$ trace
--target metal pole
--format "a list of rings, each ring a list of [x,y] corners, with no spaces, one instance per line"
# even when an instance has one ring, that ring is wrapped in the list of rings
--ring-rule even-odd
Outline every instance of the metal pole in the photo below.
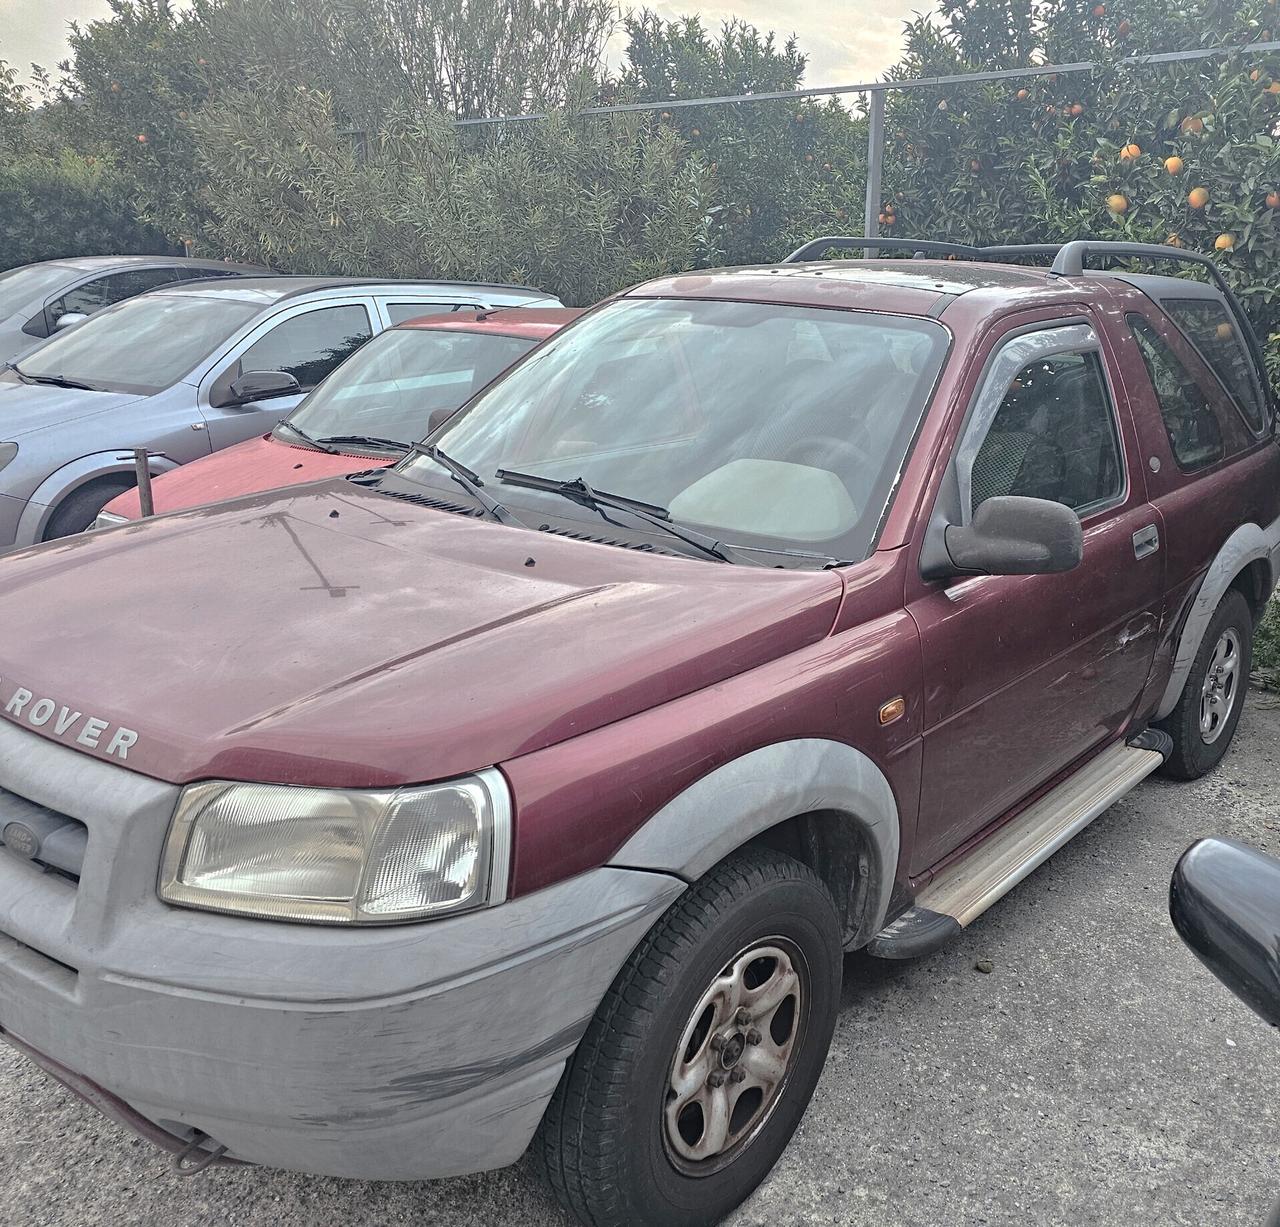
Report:
[[[135,469],[140,502],[140,513],[143,518],[148,518],[154,515],[154,507],[152,493],[151,476],[149,468],[149,452],[145,449],[136,449],[134,453]]]
[[[879,235],[879,216],[881,208],[882,174],[884,146],[885,89],[874,89],[870,91],[869,108],[866,190],[864,209],[864,237],[875,237]],[[864,251],[864,257],[872,258],[873,250],[867,247]]]
[[[1045,64],[1022,68],[906,79],[887,82],[863,82],[836,86],[747,94],[713,96],[689,99],[671,99],[590,107],[573,112],[574,117],[671,110],[712,105],[784,101],[895,89],[902,90],[1022,79],[1094,71],[1099,65],[1091,60],[1060,64]],[[1280,39],[1252,43],[1173,52],[1127,56],[1116,63],[1132,67],[1185,63],[1236,54],[1255,55],[1280,51]],[[528,114],[454,119],[453,124],[460,127],[535,122],[548,118],[545,112]]]

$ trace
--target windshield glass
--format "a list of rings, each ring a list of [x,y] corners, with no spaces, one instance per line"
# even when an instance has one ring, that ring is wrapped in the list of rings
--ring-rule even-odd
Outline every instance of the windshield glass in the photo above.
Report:
[[[761,549],[798,549],[850,560],[866,557],[948,345],[945,329],[930,321],[862,312],[723,301],[620,299],[550,341],[475,402],[434,441],[456,460],[478,474],[505,502],[590,521],[594,513],[552,494],[498,483],[498,468],[565,480],[581,478],[598,490],[666,507],[675,521],[713,534],[724,543]],[[416,455],[397,470],[413,480],[449,489],[451,480],[431,458]]]
[[[43,299],[59,287],[76,278],[76,270],[68,265],[52,264],[35,264],[10,270],[0,275],[0,319],[28,306],[33,300]]]
[[[130,299],[54,337],[18,362],[20,373],[29,377],[60,377],[106,390],[153,394],[173,384],[262,309],[256,304],[210,296],[149,294]]]
[[[368,343],[336,370],[289,416],[289,420],[317,440],[345,436],[366,436],[408,444],[428,433],[433,415],[454,410],[536,344],[533,340],[475,332],[393,328]]]

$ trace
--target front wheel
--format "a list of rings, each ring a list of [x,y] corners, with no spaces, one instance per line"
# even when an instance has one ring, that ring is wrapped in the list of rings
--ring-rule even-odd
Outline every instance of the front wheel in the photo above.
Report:
[[[1165,767],[1166,774],[1185,780],[1199,778],[1217,765],[1228,749],[1242,713],[1252,662],[1253,616],[1247,601],[1239,591],[1231,588],[1222,598],[1205,632],[1176,708],[1161,724],[1174,740],[1174,750]]]
[[[840,921],[828,890],[808,867],[782,854],[753,849],[734,854],[708,873],[664,914],[619,973],[570,1062],[543,1121],[536,1148],[539,1165],[558,1198],[578,1220],[593,1227],[656,1224],[686,1227],[715,1223],[747,1197],[773,1166],[802,1118],[825,1060],[838,1006],[842,961]]]

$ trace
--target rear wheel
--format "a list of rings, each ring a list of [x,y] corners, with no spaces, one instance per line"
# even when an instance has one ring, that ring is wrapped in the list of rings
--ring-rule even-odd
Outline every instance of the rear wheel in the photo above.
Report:
[[[842,962],[840,922],[833,902],[822,882],[804,865],[779,853],[751,849],[735,854],[711,871],[667,911],[625,965],[599,1008],[568,1067],[543,1121],[535,1151],[543,1174],[568,1210],[590,1227],[655,1224],[689,1227],[716,1222],[747,1197],[777,1161],[804,1113],[826,1057],[837,1011]]]
[[[1247,601],[1237,589],[1227,591],[1209,623],[1176,708],[1161,724],[1174,740],[1174,751],[1165,767],[1166,774],[1188,780],[1200,777],[1216,766],[1228,750],[1241,716],[1252,663],[1253,616]]]
[[[133,480],[125,477],[110,477],[91,482],[75,491],[65,499],[50,518],[42,539],[48,541],[81,533],[91,528],[99,513],[107,504],[136,484]]]

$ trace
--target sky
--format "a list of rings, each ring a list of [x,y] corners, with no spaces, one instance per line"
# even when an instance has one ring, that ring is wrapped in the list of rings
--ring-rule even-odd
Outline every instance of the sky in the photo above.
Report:
[[[926,0],[809,0],[805,4],[780,0],[735,0],[731,3],[673,3],[648,1],[666,19],[696,11],[713,30],[726,18],[737,15],[765,30],[773,29],[782,37],[794,32],[810,60],[805,82],[810,85],[833,85],[873,79],[883,74],[899,55],[902,23],[916,10],[931,7]],[[27,80],[32,60],[51,69],[67,54],[66,29],[72,20],[82,23],[109,14],[106,0],[0,0],[0,57],[18,69],[21,79]]]

